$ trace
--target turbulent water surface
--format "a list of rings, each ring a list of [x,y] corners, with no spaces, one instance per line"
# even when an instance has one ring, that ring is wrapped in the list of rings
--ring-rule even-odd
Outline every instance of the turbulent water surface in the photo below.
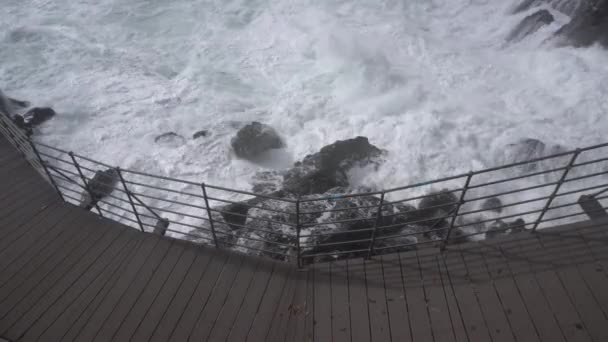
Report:
[[[0,87],[9,95],[56,108],[59,115],[40,129],[39,140],[126,168],[249,190],[251,177],[258,170],[284,167],[334,141],[361,135],[390,153],[380,170],[353,175],[357,183],[386,188],[495,165],[504,145],[522,138],[534,138],[571,148],[605,141],[608,130],[608,67],[606,50],[596,45],[584,48],[560,47],[546,40],[570,18],[548,7],[556,21],[515,44],[505,41],[511,31],[531,11],[511,14],[519,1],[471,0],[378,1],[296,0],[89,0],[73,1],[3,0],[0,10]],[[236,159],[229,148],[239,122],[258,120],[274,127],[286,139],[286,151],[267,163],[255,164]],[[154,137],[171,130],[187,138],[182,145],[154,144]],[[190,135],[205,128],[211,136],[193,140]]]

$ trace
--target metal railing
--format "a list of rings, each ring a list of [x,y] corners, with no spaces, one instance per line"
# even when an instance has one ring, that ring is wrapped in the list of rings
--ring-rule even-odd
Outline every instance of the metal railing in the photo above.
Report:
[[[86,199],[96,198],[95,187],[110,187],[111,191],[90,206],[97,214],[147,232],[157,232],[209,244],[218,248],[228,248],[295,262],[299,265],[330,259],[376,255],[430,246],[445,249],[449,244],[499,236],[518,231],[528,230],[534,232],[544,227],[584,220],[590,213],[579,208],[581,194],[600,203],[592,209],[605,214],[608,184],[608,143],[426,182],[375,192],[300,197],[287,194],[274,195],[260,194],[115,167],[72,152],[30,140],[4,115],[0,113],[0,131],[25,157],[28,161],[56,190],[63,201],[82,206]],[[116,177],[112,182],[104,182],[95,174],[108,169],[114,170]]]

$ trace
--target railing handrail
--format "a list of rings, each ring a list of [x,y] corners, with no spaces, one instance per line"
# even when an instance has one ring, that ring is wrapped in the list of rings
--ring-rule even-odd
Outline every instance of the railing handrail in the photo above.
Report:
[[[296,260],[300,268],[305,264],[304,260],[314,261],[320,257],[361,256],[370,258],[377,253],[426,245],[435,245],[443,250],[452,242],[491,232],[498,234],[531,226],[530,231],[534,232],[544,223],[603,212],[607,209],[601,206],[582,212],[546,218],[549,211],[574,207],[580,200],[553,205],[555,201],[590,190],[597,190],[587,197],[598,201],[608,198],[600,195],[608,191],[608,183],[602,184],[596,177],[608,174],[608,168],[582,175],[568,176],[583,167],[592,167],[608,161],[606,156],[577,163],[583,153],[608,147],[608,142],[533,159],[378,191],[288,198],[250,192],[117,167],[30,139],[4,114],[0,112],[0,132],[25,156],[27,160],[53,187],[62,201],[78,204],[79,200],[65,192],[87,193],[90,200],[89,207],[94,207],[99,215],[115,215],[144,232],[156,226],[152,220],[173,227],[164,230],[193,239],[200,233],[200,239],[210,241],[217,248],[232,247]],[[387,197],[401,191],[416,191],[458,180],[464,180],[462,187],[448,189],[442,194],[454,199],[411,209],[411,202],[433,201],[437,193],[420,194],[391,201]],[[474,184],[473,180],[483,175],[547,161],[561,160],[569,156],[567,164],[491,180],[484,179],[483,183]],[[476,202],[544,189],[550,190],[550,194],[472,210],[461,208]],[[118,177],[117,184],[92,175],[100,167],[114,169]],[[516,182],[526,182],[526,186],[508,190],[470,194],[478,191]],[[563,191],[564,186],[593,181],[599,184]],[[144,177],[165,181],[162,185],[153,185],[134,177]],[[508,224],[506,220],[519,218],[536,214],[532,222],[518,221]],[[473,216],[508,209],[518,212],[498,213],[490,218]],[[95,188],[112,187],[106,198],[102,199]],[[208,189],[233,195],[230,199],[208,194]],[[468,234],[464,229],[482,225],[487,229]],[[279,208],[266,205],[266,200],[285,204]],[[357,205],[347,201],[358,198],[369,201]],[[184,190],[183,186],[196,186],[199,193]],[[238,195],[252,197],[246,201],[233,200]],[[188,200],[172,200],[169,196],[186,196]],[[356,229],[332,228],[359,224]],[[409,206],[410,210],[396,211],[397,206]],[[443,213],[433,216],[425,216],[430,210]],[[144,186],[147,192],[132,190],[136,186]],[[171,189],[167,184],[179,184],[181,189]],[[118,208],[133,217],[116,214]],[[257,210],[262,216],[251,216],[250,210]],[[162,215],[172,215],[180,219],[167,219]],[[542,204],[542,208],[532,209],[534,203]],[[191,231],[182,231],[172,226],[181,226]],[[328,204],[346,202],[344,207]],[[396,239],[401,241],[392,245],[386,242]],[[214,207],[210,202],[221,203],[222,207]],[[499,224],[494,228],[484,226],[492,223]],[[559,176],[557,181],[546,175]],[[314,204],[324,204],[321,210]],[[153,205],[145,201],[163,203]],[[434,241],[430,235],[439,235]],[[53,165],[62,162],[62,167]]]

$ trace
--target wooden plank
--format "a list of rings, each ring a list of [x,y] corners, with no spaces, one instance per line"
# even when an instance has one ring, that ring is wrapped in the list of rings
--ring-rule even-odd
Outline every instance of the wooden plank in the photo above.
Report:
[[[349,259],[347,265],[348,269],[349,299],[351,311],[351,322],[357,322],[357,324],[351,324],[351,333],[352,341],[367,341],[371,340],[370,321],[368,305],[368,296],[366,286],[365,268],[363,259]],[[316,322],[316,317],[313,318]]]
[[[2,275],[0,279],[0,295],[9,292],[14,288],[20,284],[19,282],[30,274],[45,261],[58,249],[65,248],[65,244],[77,234],[80,230],[74,223],[81,217],[79,214],[72,214],[61,218],[57,223],[57,227],[50,232],[42,239],[32,246],[23,246],[23,250],[16,259],[9,263],[0,271]],[[12,277],[20,277],[15,279]]]
[[[442,283],[438,264],[439,260],[437,255],[438,251],[434,249],[424,249],[416,251],[420,272],[421,279],[428,302],[427,307],[433,331],[433,337],[436,342],[447,341],[456,341],[455,332],[453,327],[451,314],[446,299],[446,293]]]
[[[18,264],[14,264],[9,267],[8,272],[4,272],[6,277],[0,290],[0,317],[6,316],[19,301],[28,295],[31,290],[43,279],[49,274],[74,252],[81,251],[78,247],[87,241],[92,242],[88,235],[93,234],[92,238],[98,238],[99,235],[88,229],[75,229],[75,227],[71,227],[72,230],[66,230],[61,239],[58,239],[35,255],[36,256],[20,269],[14,270],[15,272],[11,272]]]
[[[258,311],[253,321],[247,336],[247,341],[264,341],[270,329],[273,318],[286,286],[290,267],[287,265],[278,264],[268,286]]]
[[[496,262],[496,252],[490,248],[486,248],[481,244],[478,250],[469,249],[461,252],[465,263],[479,269],[478,275],[471,275],[472,286],[479,300],[480,308],[483,315],[488,326],[488,330],[494,342],[503,341],[514,341],[516,339],[504,308],[494,284],[494,279],[486,264]]]
[[[391,339],[391,329],[386,297],[383,271],[382,266],[382,258],[377,256],[377,260],[372,259],[364,261],[364,268],[366,280],[367,297],[370,321],[370,330],[373,341],[387,341]]]
[[[197,287],[186,308],[182,313],[170,336],[170,341],[184,341],[188,340],[201,312],[204,308],[208,300],[210,295],[227,263],[230,262],[229,258],[234,258],[237,256],[226,253],[221,253],[213,258],[212,262],[208,265],[208,269],[200,280]]]
[[[401,263],[406,300],[408,304],[409,312],[414,314],[409,314],[410,322],[409,322],[411,329],[413,341],[433,341],[434,338],[427,306],[427,300],[423,285],[420,276],[420,272],[417,255],[415,251],[411,252],[400,253]]]
[[[142,242],[135,255],[129,262],[126,267],[118,276],[114,284],[110,284],[109,288],[98,296],[91,307],[92,312],[87,312],[83,315],[84,323],[80,320],[75,323],[75,329],[70,329],[67,334],[66,340],[89,341],[93,340],[104,323],[111,315],[114,309],[120,302],[130,286],[136,279],[140,271],[160,241],[157,236],[149,235]]]
[[[297,271],[296,282],[297,288],[296,286],[294,297],[291,308],[290,313],[287,331],[287,335],[284,341],[293,341],[304,340],[304,336],[306,336],[306,320],[308,316],[307,313],[307,305],[306,301],[308,277],[311,272],[309,269],[301,269]],[[348,289],[343,289],[346,294]],[[236,338],[232,341],[238,341]],[[345,300],[348,301],[348,296]]]
[[[88,286],[82,285],[84,287],[77,286],[67,295],[63,298],[69,304],[44,330],[36,339],[42,341],[63,341],[66,333],[72,328],[79,327],[85,323],[77,324],[78,321],[84,322],[91,313],[87,313],[87,310],[92,312],[92,308],[96,307],[95,300],[103,297],[104,291],[107,291],[116,280],[118,276],[128,263],[131,258],[137,251],[144,237],[135,232],[128,241],[113,258],[99,276],[96,277]],[[126,234],[130,230],[125,230]],[[45,326],[42,322],[40,325]]]
[[[553,255],[560,255],[560,259],[554,266],[557,277],[559,281],[566,291],[577,313],[583,321],[575,327],[580,330],[586,330],[594,340],[604,340],[608,332],[605,328],[607,321],[605,313],[590,289],[589,285],[584,276],[580,271],[577,260],[580,260],[580,253],[585,253],[587,258],[592,257],[583,241],[566,236],[541,234],[540,237],[540,250],[546,254],[543,258],[553,260]]]
[[[49,231],[56,227],[57,223],[67,215],[71,214],[71,210],[67,207],[60,204],[54,204],[38,215],[20,229],[12,233],[0,240],[0,270],[12,262],[21,255],[24,250],[31,247],[36,244],[39,240],[44,238]]]
[[[236,279],[243,269],[242,267],[244,255],[238,255],[231,259],[226,265],[219,276],[210,296],[205,305],[201,307],[201,310],[195,326],[189,338],[195,341],[206,341],[218,314],[226,302],[229,294],[232,289]]]
[[[170,250],[175,251],[172,247],[172,241],[160,239],[155,247],[153,252],[147,259],[125,292],[118,296],[118,301],[109,314],[103,321],[98,322],[97,326],[98,328],[95,334],[93,341],[102,341],[111,340],[119,330],[131,310],[153,277],[156,271],[164,261]],[[173,253],[170,263],[177,259]]]
[[[6,308],[10,314],[2,319],[0,325],[0,329],[4,335],[11,336],[11,339],[20,336],[24,327],[19,324],[15,325],[28,311],[38,303],[42,303],[43,310],[49,303],[42,301],[42,297],[62,278],[67,275],[71,277],[76,277],[69,273],[87,254],[91,250],[111,232],[98,229],[84,229],[86,236],[82,239],[75,238],[70,243],[74,243],[73,248],[67,246],[66,250],[55,254],[46,262],[41,265],[32,276],[25,279],[25,282],[14,291],[10,293],[10,297],[3,301],[2,306]],[[25,329],[31,323],[28,321],[36,318],[36,316],[28,318],[24,323]]]
[[[152,271],[151,276],[145,287],[136,292],[138,297],[126,316],[121,321],[117,331],[113,335],[112,340],[125,341],[130,340],[140,324],[148,325],[152,322],[144,321],[146,314],[162,289],[184,251],[184,246],[173,241],[168,251],[161,260],[160,265]]]
[[[487,244],[484,250],[484,257],[487,269],[493,282],[497,297],[500,302],[506,316],[512,333],[517,341],[540,341],[540,338],[525,304],[520,295],[503,250],[496,246]],[[505,242],[502,246],[507,247],[515,242]]]
[[[294,297],[296,284],[295,285],[296,277],[296,271],[295,267],[290,267],[286,285],[280,300],[276,308],[271,327],[265,340],[268,341],[284,341],[286,337],[288,320],[291,312],[290,304],[292,303]]]
[[[312,269],[309,269],[307,276],[305,303],[304,312],[305,312],[303,329],[302,334],[298,337],[298,341],[303,341],[308,342],[313,340],[314,336],[314,273]],[[350,303],[350,296],[349,301]]]
[[[452,287],[450,281],[444,260],[444,256],[441,252],[437,257],[437,271],[439,276],[439,280],[444,290],[444,295],[451,319],[452,330],[456,341],[460,342],[469,341],[469,338],[466,330],[464,326],[464,322],[459,305]]]
[[[274,272],[277,263],[261,263],[253,277],[253,281],[247,294],[242,304],[232,327],[227,338],[228,341],[233,341],[237,342],[245,340],[255,316],[260,306],[265,291]]]
[[[389,322],[391,330],[391,341],[412,341],[408,304],[406,300],[401,263],[398,252],[394,254],[389,254],[381,256],[385,286],[388,314]]]
[[[158,295],[152,303],[146,314],[137,326],[134,334],[131,338],[131,341],[148,341],[158,326],[165,313],[170,306],[172,301],[176,296],[186,295],[179,292],[179,290],[190,271],[195,272],[191,268],[194,263],[197,256],[197,252],[195,246],[184,246],[184,251],[174,268],[169,275],[166,282]]]
[[[101,241],[90,249],[84,257],[75,266],[71,268],[69,273],[65,276],[47,293],[36,304],[20,321],[17,325],[12,327],[7,336],[16,336],[14,340],[23,335],[25,340],[36,340],[85,289],[108,268],[116,256],[120,254],[131,239],[129,237],[129,229],[109,229]]]
[[[0,238],[13,231],[29,221],[35,215],[41,211],[45,210],[48,206],[57,201],[53,193],[43,190],[34,190],[31,192],[24,196],[16,198],[12,201],[12,205],[6,206],[0,216],[0,227],[3,227],[0,233],[1,234]]]
[[[334,341],[351,341],[351,331],[348,278],[346,261],[337,261],[330,263],[331,281],[331,296],[332,320],[332,337]],[[299,277],[297,281],[303,281]]]
[[[331,288],[330,263],[321,263],[313,266],[314,278],[314,303],[313,305],[314,311],[313,315],[314,319],[313,328],[314,326],[313,339],[316,341],[328,341],[332,340],[332,312],[331,301],[332,295]]]
[[[182,315],[186,312],[187,306],[195,301],[194,298],[195,292],[203,280],[207,272],[213,272],[214,265],[222,265],[225,258],[223,254],[217,255],[200,247],[197,251],[197,255],[191,267],[186,274],[185,278],[157,326],[154,330],[150,341],[167,341],[177,325]]]
[[[457,246],[452,246],[449,252],[445,252],[445,262],[449,278],[452,283],[456,299],[460,308],[460,312],[462,316],[463,323],[469,337],[473,341],[490,341],[491,339],[486,320],[481,310],[478,296],[471,278],[471,274],[476,274],[479,272],[477,264],[473,265],[468,265],[465,261],[462,250]]]
[[[221,309],[216,312],[215,320],[210,330],[207,340],[214,341],[225,341],[234,325],[236,318],[252,284],[258,268],[262,261],[258,258],[249,259],[245,258],[236,277],[232,287]]]

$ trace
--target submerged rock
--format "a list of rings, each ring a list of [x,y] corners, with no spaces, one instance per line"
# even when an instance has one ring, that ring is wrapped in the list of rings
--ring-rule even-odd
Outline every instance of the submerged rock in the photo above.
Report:
[[[547,10],[543,9],[536,12],[526,17],[518,24],[516,28],[511,31],[507,38],[507,41],[514,42],[518,42],[530,35],[533,34],[543,27],[554,22],[554,18],[552,14]]]
[[[202,130],[194,133],[192,137],[193,139],[197,139],[201,137],[206,137],[210,135],[210,133],[206,130]]]
[[[155,137],[154,142],[160,144],[165,145],[171,147],[177,147],[182,145],[185,144],[185,139],[180,135],[174,132],[167,132]]]
[[[276,131],[270,126],[257,122],[252,122],[239,130],[236,136],[231,141],[231,145],[236,155],[240,158],[250,160],[254,160],[260,157],[265,152],[272,149],[276,149],[284,147],[284,143]]]

